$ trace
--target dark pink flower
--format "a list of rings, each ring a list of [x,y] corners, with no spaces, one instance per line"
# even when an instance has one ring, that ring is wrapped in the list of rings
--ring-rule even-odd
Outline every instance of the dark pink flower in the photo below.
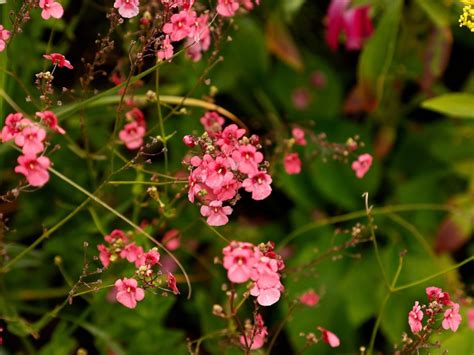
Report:
[[[49,174],[47,169],[49,168],[51,163],[48,157],[42,156],[41,157],[20,155],[17,160],[19,165],[15,167],[15,172],[19,173],[24,175],[30,185],[36,187],[40,187],[44,185],[49,179]]]
[[[65,130],[61,127],[58,124],[58,120],[56,115],[51,111],[45,111],[43,112],[36,112],[36,116],[40,118],[42,123],[44,124],[53,130],[60,134],[65,134]]]
[[[24,128],[20,133],[16,135],[15,140],[15,144],[22,148],[23,154],[30,156],[36,156],[36,154],[40,153],[44,150],[44,146],[43,142],[46,138],[46,134],[45,130],[35,125],[31,125]]]
[[[52,53],[50,54],[45,54],[42,56],[46,59],[51,60],[53,65],[56,65],[61,68],[65,67],[69,69],[73,69],[73,67],[69,61],[67,60],[66,59],[64,55],[57,53]]]
[[[0,27],[0,52],[1,52],[5,49],[6,45],[6,41],[9,39],[11,34],[10,31],[6,30],[1,24]]]
[[[133,150],[137,149],[143,145],[143,138],[146,132],[146,128],[138,123],[137,121],[132,121],[134,122],[129,123],[124,126],[124,129],[119,132],[119,138],[125,145],[128,149]]]
[[[210,201],[209,206],[203,205],[200,210],[202,216],[207,217],[207,223],[212,226],[219,226],[224,225],[228,223],[228,219],[227,215],[230,215],[232,212],[232,208],[229,206],[222,206],[222,201]]]
[[[440,288],[434,287],[427,287],[426,289],[426,293],[430,302],[434,301],[435,300],[440,303],[445,305],[449,305],[451,302],[449,293],[445,292]]]
[[[11,140],[17,136],[21,132],[25,126],[29,126],[32,122],[24,117],[22,113],[11,113],[6,117],[5,121],[5,125],[2,130],[1,135],[1,140],[4,142]]]
[[[272,182],[272,178],[264,171],[260,171],[255,174],[249,175],[249,177],[243,181],[242,185],[247,192],[251,192],[253,200],[262,200],[269,196],[272,190],[270,185]]]
[[[107,248],[104,244],[99,244],[97,247],[97,248],[99,252],[99,258],[105,269],[106,268],[110,265],[110,260],[111,254]]]
[[[139,254],[135,262],[136,267],[144,266],[151,267],[157,264],[159,264],[160,259],[160,255],[157,249],[155,248],[152,249],[145,253]]]
[[[356,174],[357,178],[363,178],[367,172],[368,172],[372,164],[373,159],[371,155],[366,153],[359,156],[357,160],[352,163],[352,170],[354,170]]]
[[[322,327],[318,326],[317,328],[322,334],[322,340],[329,345],[334,348],[334,347],[338,347],[340,345],[340,341],[338,337],[333,333],[329,331]]]
[[[183,143],[190,148],[193,148],[196,144],[194,139],[193,136],[189,135],[185,135],[183,138]]]
[[[226,17],[230,17],[234,16],[236,11],[238,10],[240,5],[238,1],[236,0],[218,0],[217,9],[217,13],[222,16]]]
[[[256,147],[250,144],[245,145],[239,145],[237,150],[232,153],[232,158],[238,165],[238,170],[245,174],[254,174],[258,172],[258,166],[263,160],[263,154],[257,151]]]
[[[219,188],[224,181],[224,177],[229,170],[230,172],[230,164],[228,159],[221,157],[217,157],[215,160],[211,160],[208,165],[207,172],[207,177],[205,182],[209,187],[214,188]]]
[[[173,274],[169,273],[167,275],[167,284],[169,289],[176,295],[177,295],[180,293],[178,288],[177,287],[176,279]]]
[[[206,51],[209,49],[211,41],[211,33],[208,21],[209,14],[203,14],[197,18],[195,22],[192,27],[191,32],[186,43],[187,48],[186,51],[188,56],[194,61],[199,61],[202,56],[202,52]]]
[[[118,9],[119,14],[123,17],[126,18],[131,18],[137,16],[139,12],[139,0],[116,0],[114,4],[114,8]]]
[[[292,136],[295,142],[295,144],[299,145],[304,146],[308,143],[307,142],[305,139],[305,134],[304,130],[298,127],[296,127],[292,129]]]
[[[137,306],[137,301],[143,300],[145,295],[143,289],[138,287],[137,280],[133,279],[122,278],[123,280],[118,279],[115,283],[116,296],[116,300],[127,308],[133,309]]]
[[[258,261],[261,255],[257,248],[252,243],[238,242],[235,241],[223,249],[223,253],[224,257],[223,261],[223,265],[227,272],[228,279],[234,283],[242,283],[247,282],[250,278],[251,273],[254,266]]]
[[[309,290],[300,296],[299,299],[301,303],[310,307],[312,307],[316,306],[320,299],[320,296],[313,290]]]
[[[442,327],[447,330],[450,329],[454,332],[456,332],[461,322],[462,318],[460,314],[459,313],[459,308],[460,308],[459,304],[452,302],[451,304],[451,308],[445,311],[444,316],[444,318],[442,322]]]
[[[191,26],[195,23],[196,17],[195,12],[189,12],[184,10],[180,12],[171,16],[170,22],[166,23],[163,27],[163,32],[169,35],[172,42],[179,41],[187,37],[191,34],[192,30]]]
[[[139,108],[135,107],[129,111],[125,113],[125,116],[128,122],[131,122],[136,121],[139,126],[142,126],[146,128],[146,123],[144,114]]]
[[[289,153],[285,155],[284,160],[284,166],[286,173],[290,175],[295,174],[299,174],[301,171],[301,166],[302,164],[300,159],[298,153]]]
[[[164,39],[160,46],[160,48],[157,53],[158,58],[161,60],[168,60],[172,58],[174,53],[174,49],[169,36],[167,35]]]
[[[43,19],[47,20],[51,17],[58,19],[62,17],[64,12],[62,5],[58,3],[54,0],[40,0],[39,3],[39,7],[42,9],[41,16]]]
[[[114,229],[110,234],[105,236],[104,239],[106,241],[111,244],[113,244],[119,242],[123,243],[124,244],[128,244],[128,239],[123,231],[119,229]]]
[[[409,312],[408,317],[408,321],[410,328],[413,333],[417,333],[422,330],[422,325],[423,313],[421,310],[421,306],[420,306],[418,301],[416,301],[414,307],[413,305],[412,311]]]
[[[226,127],[225,127],[221,134],[219,139],[216,142],[217,145],[220,146],[223,153],[229,155],[236,149],[238,144],[238,140],[245,134],[245,129],[239,128],[236,124],[232,124]]]
[[[204,127],[205,130],[209,133],[213,133],[220,132],[222,131],[222,127],[225,121],[225,119],[217,113],[213,111],[208,111],[200,118],[200,122]]]

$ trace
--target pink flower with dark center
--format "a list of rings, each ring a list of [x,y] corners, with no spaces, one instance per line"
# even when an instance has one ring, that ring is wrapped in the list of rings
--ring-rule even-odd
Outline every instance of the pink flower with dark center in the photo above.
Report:
[[[167,276],[167,284],[169,289],[176,295],[177,295],[180,293],[178,287],[177,289],[177,285],[176,278],[170,273],[168,273]]]
[[[189,135],[185,135],[183,138],[183,142],[187,147],[192,148],[196,145],[195,141],[193,136]]]
[[[223,201],[229,200],[233,198],[236,194],[241,185],[241,183],[234,178],[234,174],[231,172],[227,172],[224,177],[220,185],[216,188],[213,191],[216,196],[218,200]]]
[[[370,6],[365,6],[354,8],[349,8],[351,0],[332,0],[328,9],[325,38],[328,45],[332,50],[337,50],[341,33],[345,33],[346,39],[346,48],[349,50],[360,50],[363,44],[371,35],[373,31],[373,26],[369,16]]]
[[[226,174],[230,169],[230,165],[229,161],[225,158],[221,157],[217,157],[215,160],[210,162],[208,166],[207,173],[207,177],[205,182],[209,187],[214,188],[219,188],[223,182]]]
[[[99,258],[104,268],[107,268],[110,264],[110,260],[111,254],[104,244],[99,244],[97,247],[97,248],[99,252]]]
[[[127,259],[128,262],[133,263],[134,263],[141,258],[144,252],[142,247],[138,246],[134,243],[130,243],[124,247],[120,253],[120,257],[123,259]]]
[[[170,39],[174,42],[179,41],[187,37],[191,34],[192,30],[192,26],[195,22],[196,16],[195,12],[189,12],[184,10],[176,14],[172,15],[170,21],[163,26],[163,33],[170,35]]]
[[[270,185],[272,182],[272,178],[264,171],[260,171],[255,174],[249,175],[249,177],[243,181],[242,186],[247,192],[251,192],[253,200],[262,200],[269,196],[272,190]]]
[[[230,17],[234,16],[236,11],[238,10],[240,5],[238,1],[236,0],[218,0],[217,11],[218,14],[225,17]]]
[[[278,273],[278,266],[277,260],[264,256],[259,259],[259,262],[254,267],[252,271],[251,278],[255,282],[250,290],[250,295],[257,297],[257,302],[263,306],[269,306],[275,303],[280,299],[280,295],[283,290],[283,286],[280,281],[280,276]]]
[[[123,243],[124,244],[128,244],[128,239],[123,231],[119,229],[114,229],[110,234],[105,236],[104,239],[106,241],[111,244],[113,244],[119,242]]]
[[[54,0],[40,0],[39,3],[39,7],[42,9],[41,16],[43,19],[47,20],[51,17],[58,19],[60,19],[63,15],[64,11],[62,5],[58,3]]]
[[[51,111],[45,111],[43,112],[36,112],[36,116],[40,118],[42,123],[44,124],[53,130],[60,134],[65,134],[65,130],[61,127],[58,124],[58,120],[56,115]]]
[[[444,314],[444,318],[442,322],[442,327],[447,330],[450,329],[454,332],[456,332],[461,322],[462,318],[460,314],[459,313],[459,308],[460,308],[459,304],[452,302],[451,304],[452,308],[446,310]]]
[[[418,301],[416,301],[414,307],[413,305],[412,311],[409,312],[408,317],[408,322],[412,332],[416,334],[417,333],[422,330],[422,325],[423,313],[421,310],[421,306],[420,306]]]
[[[161,60],[168,60],[172,58],[174,53],[174,49],[169,36],[167,35],[163,41],[160,46],[160,48],[157,53],[158,58]]]
[[[73,67],[69,61],[67,60],[66,59],[64,55],[57,53],[52,53],[50,54],[45,54],[42,56],[46,59],[51,60],[53,65],[56,65],[61,68],[65,67],[69,69],[73,69]]]
[[[45,130],[37,126],[33,125],[24,128],[20,133],[16,135],[15,140],[15,144],[22,148],[23,154],[30,156],[36,156],[36,154],[40,153],[44,150],[44,146],[43,142],[46,138],[46,134]]]
[[[5,121],[5,125],[2,130],[1,135],[1,141],[5,142],[9,141],[16,137],[22,130],[26,126],[30,125],[32,121],[25,119],[22,113],[11,113],[6,117]]]
[[[299,297],[299,300],[301,303],[310,307],[312,307],[316,306],[320,299],[320,297],[314,290],[310,290],[306,292]]]
[[[6,30],[1,24],[0,27],[0,52],[1,52],[5,49],[6,45],[6,41],[9,39],[11,34],[10,31]]]
[[[338,347],[340,345],[340,341],[338,337],[333,333],[329,331],[322,327],[318,326],[317,328],[322,334],[322,340],[329,345],[334,348],[334,347]]]
[[[118,279],[115,283],[116,296],[116,300],[123,305],[128,308],[133,309],[136,307],[138,301],[143,300],[145,295],[143,289],[138,287],[137,280],[133,279],[122,278],[123,280]]]
[[[131,18],[137,16],[139,12],[139,0],[116,0],[114,4],[114,8],[118,9],[119,14],[123,17],[126,18]]]
[[[298,127],[296,127],[292,129],[292,136],[295,142],[295,144],[299,145],[304,146],[308,143],[307,142],[305,139],[305,134],[304,130]]]
[[[251,243],[239,242],[233,242],[222,250],[224,256],[223,265],[227,272],[228,279],[234,283],[242,283],[247,282],[250,278],[251,273],[254,266],[258,261],[261,255],[257,248]]]
[[[50,167],[51,163],[48,157],[41,156],[41,157],[21,155],[17,159],[19,165],[15,167],[14,171],[24,175],[30,185],[36,187],[40,187],[44,185],[49,179],[49,174],[47,169]]]
[[[302,164],[300,159],[298,153],[289,153],[285,155],[284,160],[284,166],[286,173],[290,175],[295,174],[299,174],[301,171],[301,166]]]
[[[208,21],[209,14],[203,14],[197,18],[191,29],[191,32],[186,43],[188,56],[194,61],[199,61],[202,56],[202,52],[206,51],[209,49],[211,41],[211,33]]]
[[[232,212],[232,208],[229,206],[222,206],[222,201],[210,201],[209,206],[203,205],[200,210],[202,216],[207,217],[207,223],[212,226],[219,226],[224,225],[228,223],[228,219],[227,215],[230,215]]]
[[[356,174],[357,178],[362,179],[369,170],[372,164],[373,159],[371,155],[366,153],[359,156],[357,160],[352,163],[352,170],[354,170]]]
[[[135,107],[129,111],[125,113],[125,116],[128,122],[131,122],[136,121],[139,126],[142,126],[146,128],[146,123],[144,114],[139,108]]]
[[[232,157],[234,161],[238,164],[238,170],[245,174],[254,174],[258,172],[258,166],[263,160],[263,154],[260,152],[258,152],[255,146],[248,144],[246,145],[240,145],[237,150],[232,153]]]
[[[427,288],[426,289],[426,293],[430,302],[434,301],[435,300],[440,303],[446,305],[452,304],[451,303],[450,297],[449,293],[445,292],[440,288],[434,287],[429,287]]]
[[[222,131],[222,127],[225,121],[225,119],[217,113],[212,111],[208,111],[200,118],[200,122],[204,127],[205,130],[209,133],[221,132]]]
[[[220,137],[216,142],[217,145],[221,147],[222,152],[230,156],[233,150],[237,149],[238,144],[238,140],[245,134],[245,129],[240,128],[235,124],[231,124],[224,129],[221,134]]]
[[[150,267],[159,264],[160,259],[160,255],[157,249],[155,248],[154,248],[149,251],[145,253],[139,255],[136,261],[135,262],[136,267],[144,266]]]
[[[146,128],[141,125],[136,121],[132,121],[134,122],[129,123],[124,126],[124,129],[119,132],[119,138],[125,145],[128,149],[133,150],[137,149],[143,145],[143,138],[146,132]]]

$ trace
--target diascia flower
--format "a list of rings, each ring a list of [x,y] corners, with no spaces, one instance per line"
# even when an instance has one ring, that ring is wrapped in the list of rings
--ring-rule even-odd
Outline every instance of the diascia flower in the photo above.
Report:
[[[420,306],[418,301],[416,301],[414,307],[413,305],[412,311],[409,312],[408,317],[408,321],[410,328],[413,333],[417,333],[422,330],[422,325],[423,313],[421,310],[421,306]]]
[[[139,12],[139,0],[116,0],[114,4],[114,8],[118,9],[119,14],[123,17],[126,18],[131,18],[137,16]]]
[[[289,153],[285,155],[284,160],[284,167],[286,172],[290,175],[295,174],[299,174],[301,171],[301,166],[302,164],[300,159],[298,153]]]
[[[62,5],[54,0],[40,0],[39,3],[39,7],[42,9],[41,16],[43,19],[47,20],[51,17],[58,19],[60,19],[63,15],[64,11]]]
[[[122,280],[120,279],[115,282],[116,298],[117,301],[126,307],[132,309],[136,307],[138,301],[143,300],[145,295],[143,289],[138,286],[137,280],[133,279],[123,278]]]
[[[65,67],[69,69],[73,69],[73,67],[69,61],[67,60],[66,60],[65,56],[59,53],[52,53],[50,54],[44,54],[43,56],[44,58],[52,61],[53,65],[56,65],[61,68]]]
[[[452,308],[446,310],[444,314],[444,318],[442,322],[442,327],[447,330],[450,329],[454,332],[456,332],[461,322],[462,318],[460,314],[459,313],[459,308],[460,308],[459,304],[452,302],[451,304]]]
[[[322,327],[318,326],[317,328],[322,334],[322,340],[329,345],[334,348],[334,347],[338,347],[340,345],[340,341],[338,337],[333,333],[329,331]]]
[[[363,154],[359,156],[357,160],[352,163],[352,170],[354,170],[356,174],[357,178],[362,179],[369,170],[372,164],[373,159],[371,155],[369,154]]]
[[[44,185],[49,179],[49,174],[47,170],[50,166],[51,163],[48,157],[43,156],[39,157],[34,156],[30,156],[20,155],[17,160],[19,165],[15,167],[15,172],[19,173],[24,175],[30,185],[36,187],[40,187]]]
[[[6,45],[6,41],[10,38],[10,31],[6,30],[1,24],[0,26],[0,52],[1,52],[5,49]]]

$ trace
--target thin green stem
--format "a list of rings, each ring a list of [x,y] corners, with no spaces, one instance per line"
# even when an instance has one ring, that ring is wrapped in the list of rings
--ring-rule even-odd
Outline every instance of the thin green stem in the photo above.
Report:
[[[285,317],[279,324],[276,330],[275,331],[273,336],[269,344],[267,351],[267,355],[270,355],[277,338],[283,329],[284,326],[290,318],[294,310],[298,304],[297,302],[293,302],[295,303],[291,304],[289,309]]]
[[[108,184],[113,185],[133,185],[138,184],[154,186],[172,185],[175,184],[185,184],[189,182],[186,180],[177,180],[175,181],[163,182],[143,181],[109,181]]]
[[[217,229],[210,225],[203,219],[200,220],[212,231],[223,240],[227,243],[230,243],[230,241],[220,233]]]
[[[368,349],[367,354],[368,355],[372,355],[376,337],[376,336],[382,320],[384,311],[387,303],[392,293],[388,292],[385,297],[380,307],[376,321],[376,322],[372,331]]]
[[[156,103],[159,122],[160,132],[160,139],[163,144],[164,159],[165,167],[165,172],[167,175],[169,170],[168,165],[168,156],[167,139],[164,123],[161,107],[159,81],[159,67],[157,67],[155,74],[155,85]],[[168,191],[165,185],[165,193]]]

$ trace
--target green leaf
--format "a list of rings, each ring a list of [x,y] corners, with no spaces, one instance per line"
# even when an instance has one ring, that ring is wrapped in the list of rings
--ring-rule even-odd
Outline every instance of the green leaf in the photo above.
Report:
[[[442,95],[424,101],[421,105],[423,108],[447,115],[461,118],[465,118],[474,119],[474,94],[462,93],[450,93]]]

